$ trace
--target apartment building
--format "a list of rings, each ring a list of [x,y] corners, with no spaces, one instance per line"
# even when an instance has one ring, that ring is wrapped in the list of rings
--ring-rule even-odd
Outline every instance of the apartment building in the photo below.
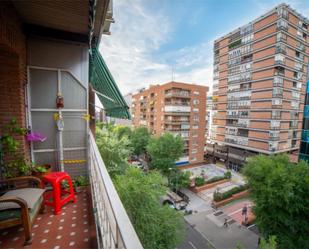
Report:
[[[299,159],[309,162],[309,77],[307,73],[307,81],[306,94],[304,106],[303,124],[302,131],[301,144],[300,148]],[[309,69],[309,64],[308,67]]]
[[[306,81],[308,58],[308,29],[309,21],[286,4],[281,4],[264,15],[218,39],[214,43],[214,73],[213,98],[215,105],[213,127],[215,135],[214,140],[218,149],[212,148],[218,154],[218,158],[225,160],[227,165],[237,170],[245,161],[247,157],[257,153],[270,154],[287,152],[293,161],[297,160],[299,152],[302,124],[306,85]]]
[[[204,158],[204,149],[206,137],[206,100],[208,87],[199,85],[175,82],[170,82],[162,85],[153,85],[146,89],[142,89],[137,93],[132,95],[132,103],[131,107],[133,124],[135,127],[144,126],[148,127],[153,134],[159,135],[165,132],[169,132],[176,135],[180,135],[184,141],[184,151],[183,156],[176,164],[180,166],[185,165],[199,163],[203,162]]]

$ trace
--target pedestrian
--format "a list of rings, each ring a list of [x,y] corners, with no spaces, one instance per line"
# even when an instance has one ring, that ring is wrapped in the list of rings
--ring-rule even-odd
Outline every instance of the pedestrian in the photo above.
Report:
[[[247,205],[245,204],[242,210],[242,216],[247,216],[247,210],[248,212]]]
[[[228,226],[228,221],[227,223],[228,219],[226,218],[225,218],[223,226],[227,228]]]

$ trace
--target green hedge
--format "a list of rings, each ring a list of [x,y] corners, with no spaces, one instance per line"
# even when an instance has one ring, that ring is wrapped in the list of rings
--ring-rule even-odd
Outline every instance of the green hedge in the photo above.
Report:
[[[206,181],[207,185],[209,183],[212,183],[226,179],[228,179],[224,176],[217,176],[212,178],[211,178]]]
[[[240,185],[242,186],[238,186],[231,189],[225,192],[221,193],[217,191],[214,192],[213,197],[214,201],[221,201],[231,197],[235,194],[243,191],[249,188],[248,187],[247,185]]]
[[[199,187],[200,186],[204,185],[205,183],[205,179],[202,177],[196,177],[195,180],[195,185]]]
[[[224,176],[216,176],[207,180],[206,181],[203,177],[199,177],[201,176],[195,178],[195,185],[199,187],[200,186],[205,185],[203,184],[208,184],[212,183],[226,179],[231,179],[232,175],[230,171],[228,171],[224,173]]]

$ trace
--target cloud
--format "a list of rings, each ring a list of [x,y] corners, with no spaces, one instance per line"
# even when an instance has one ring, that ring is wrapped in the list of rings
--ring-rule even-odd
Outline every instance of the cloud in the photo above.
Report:
[[[160,52],[161,46],[169,42],[173,31],[173,20],[169,19],[168,11],[161,6],[157,9],[150,8],[145,1],[133,1],[119,0],[114,2],[114,16],[115,22],[112,26],[111,31],[111,36],[104,36],[101,43],[100,50],[118,85],[123,94],[134,91],[140,88],[145,87],[151,84],[161,84],[172,80],[172,70],[174,70],[174,77],[176,81],[194,82],[200,84],[210,83],[211,79],[211,66],[212,62],[208,61],[209,53],[211,49],[210,44],[201,44],[194,47],[186,47],[178,50],[165,52]]]

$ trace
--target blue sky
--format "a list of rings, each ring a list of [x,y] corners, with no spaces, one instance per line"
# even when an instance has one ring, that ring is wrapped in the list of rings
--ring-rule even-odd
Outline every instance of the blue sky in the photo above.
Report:
[[[245,24],[258,17],[282,2],[278,0],[114,0],[113,5],[115,23],[111,27],[111,36],[104,36],[101,43],[100,50],[120,89],[123,94],[133,92],[142,87],[146,87],[152,84],[161,84],[172,80],[172,70],[175,81],[179,81],[210,86],[212,85],[212,55],[213,41],[223,35]],[[284,1],[300,13],[309,18],[309,0],[288,0]]]

